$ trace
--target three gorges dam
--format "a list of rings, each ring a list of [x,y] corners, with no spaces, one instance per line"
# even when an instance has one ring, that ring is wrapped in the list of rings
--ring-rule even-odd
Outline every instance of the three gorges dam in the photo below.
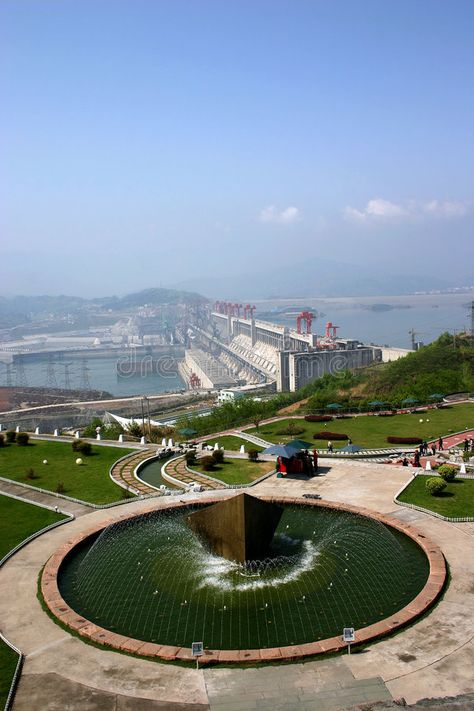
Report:
[[[408,350],[365,345],[352,338],[340,338],[337,333],[338,327],[329,322],[325,324],[324,331],[319,335],[313,332],[314,314],[308,311],[301,312],[296,318],[295,329],[261,320],[255,314],[255,306],[217,301],[198,322],[188,326],[181,336],[186,345],[184,361],[180,365],[180,373],[190,388],[241,390],[266,387],[278,391],[296,391],[307,383],[328,373],[334,374],[344,370],[365,367],[374,362],[394,360],[407,354]]]

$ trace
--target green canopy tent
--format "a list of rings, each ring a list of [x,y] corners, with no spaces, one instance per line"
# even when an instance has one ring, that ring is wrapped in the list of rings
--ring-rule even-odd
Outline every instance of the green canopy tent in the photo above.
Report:
[[[368,403],[368,405],[372,407],[382,407],[386,405],[387,405],[387,403],[382,401],[375,400]]]
[[[445,397],[444,394],[438,393],[434,393],[429,396],[429,399],[434,400],[441,400]]]
[[[197,431],[193,429],[189,428],[185,428],[178,430],[178,433],[183,436],[188,437],[193,436],[197,434]]]
[[[337,403],[331,403],[326,406],[326,409],[333,410],[338,410],[343,408],[343,406],[341,404]]]
[[[402,405],[411,405],[415,404],[419,402],[418,400],[412,397],[408,397],[403,400],[402,401]]]

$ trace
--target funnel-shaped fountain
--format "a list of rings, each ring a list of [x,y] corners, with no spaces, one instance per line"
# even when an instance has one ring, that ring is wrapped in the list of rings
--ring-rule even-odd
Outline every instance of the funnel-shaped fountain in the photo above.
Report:
[[[273,503],[261,500],[245,493],[241,493],[231,498],[207,507],[191,514],[186,519],[189,526],[209,547],[213,553],[230,560],[242,563],[249,561],[260,560],[266,557],[275,532],[283,512],[283,508]]]

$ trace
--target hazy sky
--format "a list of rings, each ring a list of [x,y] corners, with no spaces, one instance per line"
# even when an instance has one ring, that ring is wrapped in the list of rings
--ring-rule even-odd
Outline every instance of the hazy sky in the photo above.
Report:
[[[0,293],[71,293],[94,296],[170,284],[198,275],[232,275],[260,268],[322,256],[341,260],[393,266],[394,271],[455,270],[462,284],[473,274],[474,192],[474,4],[471,0],[326,0],[1,0],[0,148],[1,208]]]

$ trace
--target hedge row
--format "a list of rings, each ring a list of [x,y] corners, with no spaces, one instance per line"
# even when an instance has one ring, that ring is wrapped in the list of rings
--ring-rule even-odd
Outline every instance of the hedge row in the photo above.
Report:
[[[305,421],[310,422],[325,422],[332,421],[333,417],[329,415],[311,415],[311,414],[304,417]]]
[[[328,432],[330,431],[320,432],[314,433],[313,438],[321,440],[341,440],[341,441],[349,439],[349,437],[347,434]]]
[[[423,439],[418,437],[407,437],[391,436],[387,436],[387,442],[394,444],[421,444],[423,441]]]

